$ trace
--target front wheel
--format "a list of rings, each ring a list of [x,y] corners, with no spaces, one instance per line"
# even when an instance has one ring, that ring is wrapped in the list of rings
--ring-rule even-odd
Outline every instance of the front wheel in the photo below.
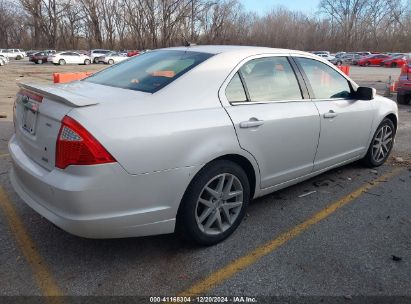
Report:
[[[65,65],[66,63],[67,62],[63,59],[60,59],[58,63],[60,64],[58,65]]]
[[[177,231],[189,240],[202,245],[213,245],[223,240],[233,233],[235,229],[239,226],[245,214],[250,198],[250,185],[246,174],[240,166],[233,162],[225,160],[219,160],[208,165],[200,171],[190,184],[183,198],[177,218]]]
[[[371,63],[370,62],[366,62],[365,65],[366,67],[370,66]]]
[[[396,130],[393,122],[390,119],[386,118],[381,122],[374,135],[367,153],[364,159],[365,164],[370,167],[376,167],[380,166],[385,163],[389,156],[393,147]]]
[[[114,65],[114,61],[115,60],[112,59],[108,60],[108,64],[112,65],[113,63]]]

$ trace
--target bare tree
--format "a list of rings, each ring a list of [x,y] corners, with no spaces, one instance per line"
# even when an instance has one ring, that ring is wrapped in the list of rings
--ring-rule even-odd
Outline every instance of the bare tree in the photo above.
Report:
[[[321,0],[316,15],[310,15],[280,7],[276,7],[262,15],[244,10],[239,0],[0,0],[0,47],[11,47],[73,49],[84,49],[93,47],[143,49],[180,45],[188,41],[203,44],[242,44],[290,48],[305,50],[326,49],[331,51],[346,50],[402,51],[408,53],[411,49],[411,13],[402,0]]]

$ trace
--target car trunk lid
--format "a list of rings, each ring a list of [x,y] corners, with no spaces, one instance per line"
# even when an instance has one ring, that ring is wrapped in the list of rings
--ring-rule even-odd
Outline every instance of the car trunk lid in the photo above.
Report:
[[[14,107],[14,122],[16,138],[20,146],[27,156],[47,170],[53,170],[55,166],[56,142],[61,125],[61,122],[65,115],[75,108],[94,106],[101,103],[116,102],[127,99],[123,90],[90,83],[77,81],[69,84],[48,85],[34,84],[19,84],[21,89],[18,93]],[[130,98],[135,98],[145,93],[134,92]]]

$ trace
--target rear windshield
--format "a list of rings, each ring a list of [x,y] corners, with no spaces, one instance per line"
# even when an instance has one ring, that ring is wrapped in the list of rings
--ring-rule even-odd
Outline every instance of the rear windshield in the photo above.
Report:
[[[146,92],[150,93],[154,93],[172,82],[176,79],[212,56],[212,54],[197,52],[191,52],[172,50],[161,50],[157,51],[151,51],[122,62],[87,78],[84,81],[120,88]]]

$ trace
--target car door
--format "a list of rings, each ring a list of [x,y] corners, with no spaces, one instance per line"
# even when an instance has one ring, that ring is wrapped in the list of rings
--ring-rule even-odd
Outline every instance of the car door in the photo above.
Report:
[[[82,61],[82,56],[81,58],[80,54],[72,52],[72,58],[73,62],[72,63],[77,64],[84,63],[80,61]]]
[[[268,188],[305,175],[311,173],[319,138],[320,122],[319,114],[314,104],[308,98],[307,90],[298,80],[299,74],[296,74],[291,62],[287,56],[272,56],[258,56],[247,60],[227,81],[220,91],[220,98],[235,127],[240,146],[252,154],[258,163],[261,177],[261,188]]]
[[[300,68],[306,81],[312,100],[318,109],[321,119],[321,133],[314,165],[315,171],[330,167],[337,164],[357,158],[365,154],[368,148],[368,142],[371,134],[371,129],[376,109],[372,101],[356,100],[351,97],[354,89],[353,84],[338,71],[327,64],[311,58],[297,57],[293,57]]]

